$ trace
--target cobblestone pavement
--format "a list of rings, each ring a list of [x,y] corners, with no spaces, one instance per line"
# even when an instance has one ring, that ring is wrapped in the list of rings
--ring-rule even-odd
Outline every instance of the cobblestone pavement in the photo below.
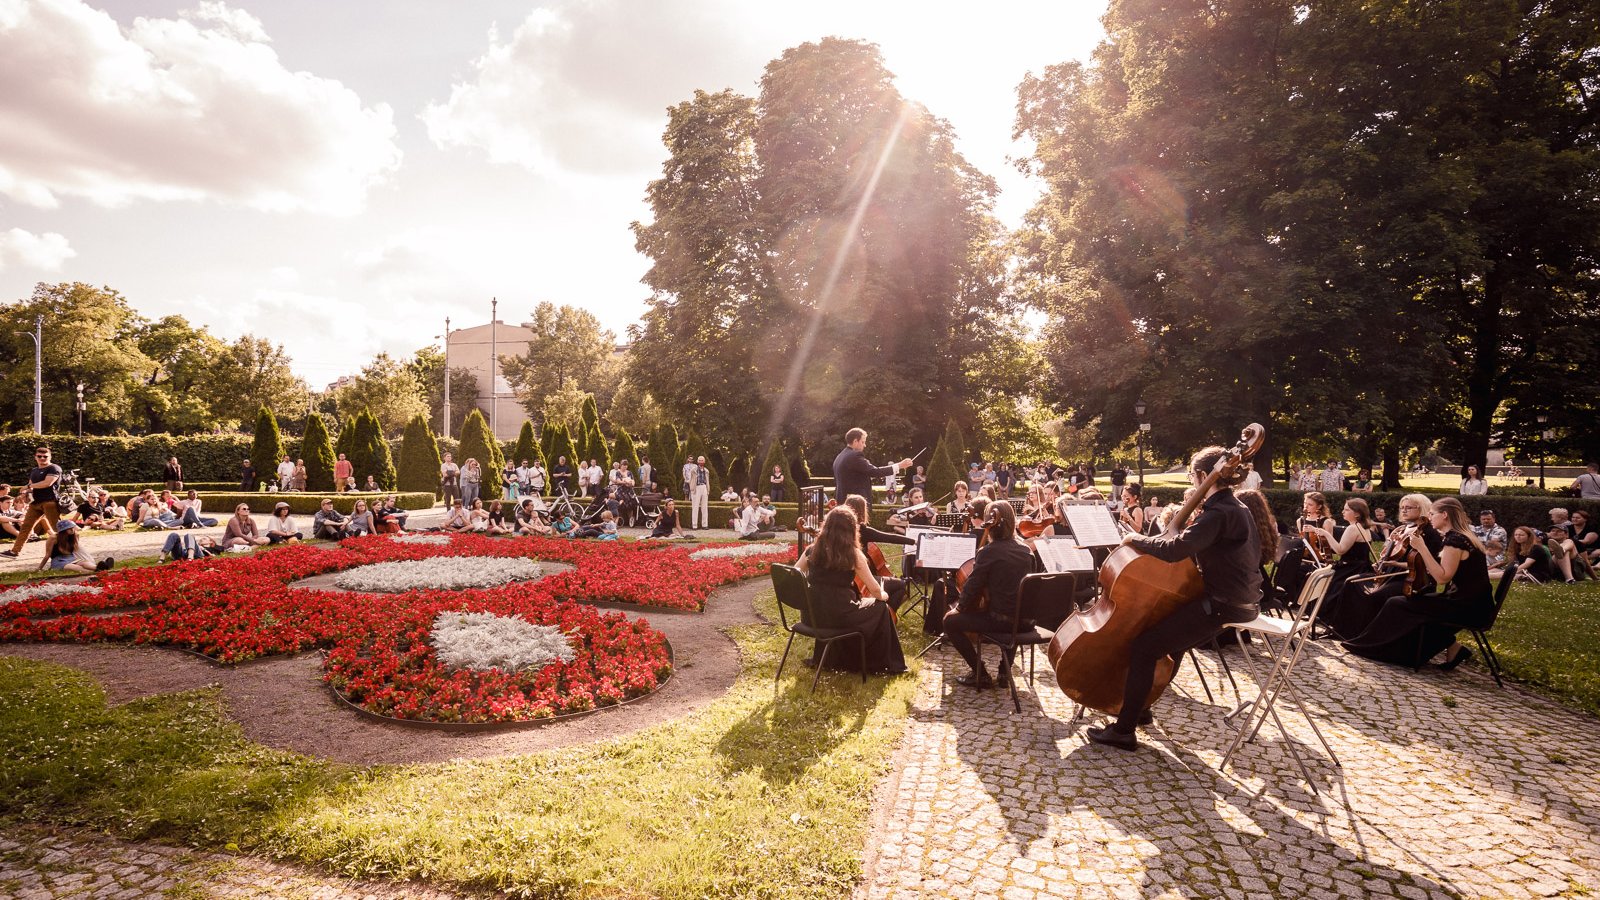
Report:
[[[1156,727],[1142,730],[1136,754],[1088,743],[1042,657],[1036,695],[1025,690],[1019,716],[1004,691],[975,692],[953,684],[966,667],[952,651],[927,656],[894,779],[880,793],[875,845],[860,895],[867,898],[1224,897],[1584,897],[1600,893],[1600,733],[1595,720],[1515,689],[1500,689],[1480,670],[1413,672],[1347,656],[1334,645],[1314,645],[1295,674],[1310,709],[1343,766],[1333,766],[1303,719],[1286,700],[1280,704],[1284,725],[1319,783],[1313,794],[1290,762],[1281,735],[1271,723],[1220,772],[1219,764],[1233,733],[1221,717],[1236,702],[1212,655],[1202,654],[1217,705],[1208,704],[1194,669],[1186,661],[1176,686],[1155,705]],[[1255,690],[1235,650],[1227,653],[1247,699]]]
[[[369,900],[448,900],[460,896],[413,884],[375,884],[321,876],[297,868],[253,858],[207,853],[148,843],[134,844],[80,832],[57,832],[33,827],[14,827],[0,831],[0,897],[27,900],[50,898],[104,898],[118,900],[225,898],[231,900],[331,900],[346,898]]]

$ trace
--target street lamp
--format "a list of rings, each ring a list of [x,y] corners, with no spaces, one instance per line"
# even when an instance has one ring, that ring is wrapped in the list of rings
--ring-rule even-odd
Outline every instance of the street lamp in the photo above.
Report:
[[[43,315],[36,315],[35,328],[32,332],[16,332],[30,337],[35,342],[35,386],[33,408],[33,429],[35,433],[42,434],[42,326]]]
[[[1540,490],[1545,490],[1545,461],[1546,445],[1551,436],[1551,431],[1545,427],[1548,421],[1548,415],[1540,412],[1535,418],[1540,427],[1539,483]]]
[[[83,435],[83,422],[86,406],[84,398],[85,385],[81,382],[79,382],[75,385],[76,389],[76,403],[75,407],[77,415],[77,436],[81,439]]]
[[[1136,440],[1138,475],[1138,479],[1142,490],[1144,486],[1143,471],[1144,463],[1142,446],[1144,434],[1150,430],[1150,424],[1142,421],[1146,412],[1146,405],[1142,399],[1137,399],[1134,405],[1134,410],[1137,420],[1141,420],[1138,425],[1138,432],[1136,432]]]
[[[445,319],[445,327],[443,335],[435,337],[442,337],[444,344],[444,377],[442,423],[442,430],[445,436],[449,436],[451,432],[450,425],[450,381],[449,350],[450,320],[448,315]]]

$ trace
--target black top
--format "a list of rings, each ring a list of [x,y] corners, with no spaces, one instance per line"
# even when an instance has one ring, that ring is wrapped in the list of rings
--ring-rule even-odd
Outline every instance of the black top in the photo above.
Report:
[[[1552,559],[1549,549],[1543,544],[1535,542],[1526,556],[1519,556],[1513,557],[1513,564],[1519,567],[1526,559],[1533,559],[1532,564],[1526,572],[1541,583],[1551,580],[1552,574]],[[1513,577],[1509,573],[1503,577]]]
[[[1467,624],[1479,623],[1486,624],[1493,607],[1493,587],[1488,575],[1485,553],[1478,549],[1465,534],[1453,530],[1443,535],[1442,545],[1463,551],[1466,555],[1460,562],[1449,586],[1449,590],[1461,604],[1463,614],[1458,620]]]
[[[969,607],[975,603],[979,594],[987,590],[989,603],[988,612],[993,617],[1008,621],[1015,615],[1022,579],[1033,570],[1033,552],[1024,544],[1015,540],[1002,540],[992,542],[979,549],[975,558],[973,570],[962,590],[962,607]]]
[[[52,475],[59,479],[46,487],[37,487],[33,488],[31,503],[35,504],[58,501],[56,487],[63,470],[57,465],[52,463],[45,466],[31,468],[28,477],[28,482],[32,485]]]
[[[870,505],[872,500],[872,478],[885,477],[897,471],[895,466],[874,466],[861,451],[846,446],[837,455],[832,466],[836,485],[835,502],[842,503],[851,494],[863,496]]]
[[[244,492],[254,492],[258,486],[258,480],[257,473],[253,465],[246,464],[241,467],[241,487]]]
[[[1206,499],[1195,522],[1174,536],[1150,537],[1133,535],[1132,546],[1170,563],[1194,556],[1203,578],[1206,593],[1217,601],[1233,607],[1248,610],[1258,609],[1261,597],[1260,540],[1252,514],[1234,495],[1231,489],[1222,489]]]
[[[652,536],[663,536],[671,534],[678,526],[678,513],[676,509],[669,512],[663,509],[652,532]]]
[[[549,471],[553,481],[562,489],[570,489],[570,484],[571,468],[563,464],[559,464]]]
[[[182,472],[181,465],[174,464],[170,462],[164,465],[164,481],[182,481]]]

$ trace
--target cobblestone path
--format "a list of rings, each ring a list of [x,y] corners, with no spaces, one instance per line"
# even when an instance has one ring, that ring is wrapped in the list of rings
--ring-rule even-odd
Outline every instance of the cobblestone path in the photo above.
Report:
[[[13,827],[0,831],[0,897],[21,900],[76,898],[120,900],[225,898],[231,900],[333,900],[340,897],[367,900],[451,900],[459,896],[412,884],[373,884],[317,875],[304,870],[259,859],[195,851],[155,844],[124,842],[82,832],[58,832],[32,827]]]
[[[975,692],[953,684],[966,667],[952,651],[936,651],[926,659],[895,778],[881,795],[874,856],[860,894],[868,898],[1222,897],[1275,898],[1362,897],[1589,897],[1600,891],[1600,722],[1513,689],[1500,689],[1481,671],[1415,673],[1348,656],[1334,646],[1315,645],[1295,674],[1308,705],[1343,765],[1336,769],[1286,697],[1279,707],[1284,724],[1319,782],[1320,794],[1311,793],[1286,754],[1282,736],[1271,723],[1221,772],[1218,767],[1233,732],[1220,718],[1236,701],[1212,656],[1202,655],[1218,705],[1209,705],[1191,664],[1156,706],[1157,727],[1142,730],[1137,754],[1089,744],[1042,658],[1036,695],[1025,690],[1019,716],[1004,691]],[[1235,651],[1229,657],[1246,697],[1255,690]]]

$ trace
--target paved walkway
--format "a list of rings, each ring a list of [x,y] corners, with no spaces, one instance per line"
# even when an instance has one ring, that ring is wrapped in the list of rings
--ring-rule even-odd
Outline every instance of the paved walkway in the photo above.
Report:
[[[327,877],[294,867],[254,858],[202,852],[155,844],[135,844],[80,832],[63,832],[21,826],[0,831],[0,897],[33,900],[61,898],[94,898],[100,900],[145,900],[149,898],[226,898],[230,900],[332,900],[336,898],[362,898],[366,900],[449,900],[461,896],[414,884],[378,884]]]
[[[1344,765],[1333,768],[1302,718],[1283,707],[1283,721],[1320,782],[1320,795],[1307,790],[1270,722],[1224,773],[1217,769],[1232,733],[1220,719],[1225,707],[1209,705],[1191,666],[1155,708],[1157,722],[1136,754],[1088,744],[1048,670],[1016,716],[1004,691],[976,692],[953,685],[965,667],[952,651],[934,651],[926,660],[894,779],[880,798],[877,850],[860,893],[867,898],[1224,897],[1306,897],[1505,898],[1589,896],[1600,892],[1600,728],[1595,720],[1514,689],[1499,689],[1482,671],[1412,672],[1347,656],[1335,646],[1317,645],[1297,674],[1320,726]],[[1217,703],[1231,706],[1234,698],[1207,657]],[[1230,654],[1247,697],[1253,693],[1236,653]]]

